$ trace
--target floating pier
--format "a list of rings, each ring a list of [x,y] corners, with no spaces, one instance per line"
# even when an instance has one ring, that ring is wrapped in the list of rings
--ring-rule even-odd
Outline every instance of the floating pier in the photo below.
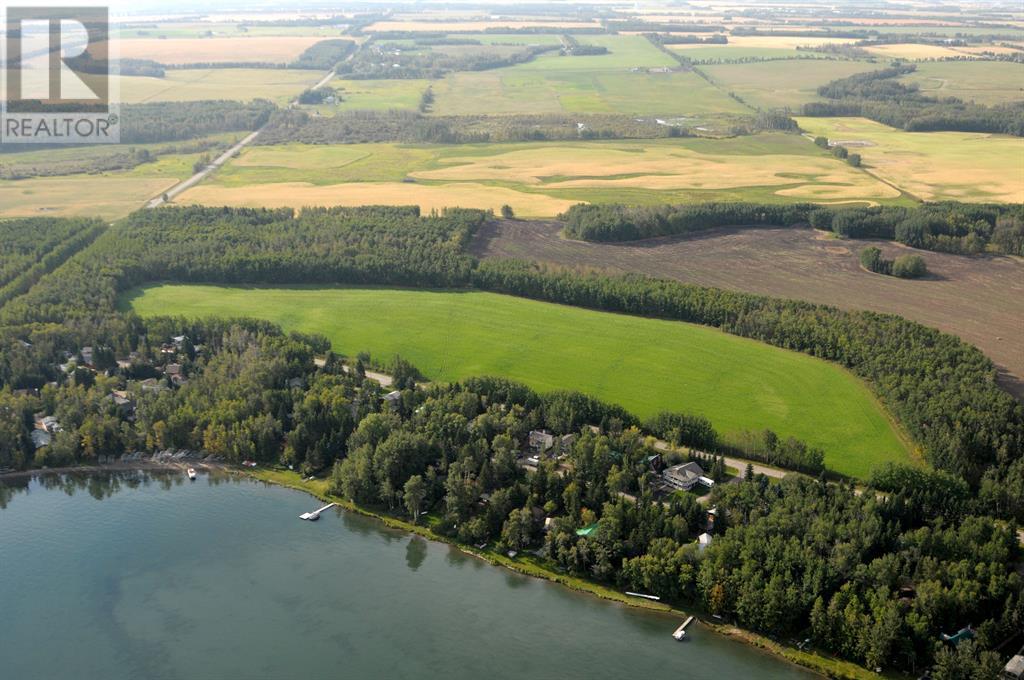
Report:
[[[680,641],[685,638],[685,630],[687,627],[694,620],[694,616],[690,616],[671,634],[675,639]]]
[[[335,506],[337,503],[331,503],[312,512],[304,513],[300,515],[300,519],[312,521],[318,520],[321,513]]]

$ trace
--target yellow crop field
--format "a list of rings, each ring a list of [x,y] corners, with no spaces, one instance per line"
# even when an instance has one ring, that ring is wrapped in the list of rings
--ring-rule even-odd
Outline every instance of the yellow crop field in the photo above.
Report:
[[[926,59],[950,57],[964,57],[965,55],[954,49],[942,46],[926,44],[903,43],[867,47],[867,51],[878,56],[888,58],[913,59]]]
[[[122,103],[135,103],[165,101],[192,101],[214,99],[225,99],[247,101],[257,98],[271,99],[281,105],[287,104],[307,88],[315,84],[323,75],[321,71],[282,69],[193,69],[169,70],[163,78],[132,76],[120,76],[120,95]]]
[[[780,186],[779,195],[827,200],[896,198],[899,192],[863,172],[825,156],[770,154],[752,156],[703,153],[678,145],[597,144],[593,145],[552,145],[484,156],[446,157],[442,162],[449,167],[412,172],[411,176],[430,180],[489,181],[512,182],[527,185],[543,185],[544,189],[593,188],[635,188],[657,190],[716,190],[760,186]]]
[[[799,118],[798,122],[802,128],[815,135],[824,135],[835,141],[844,142],[862,156],[868,171],[924,200],[992,201],[1024,202],[1024,139],[1001,135],[959,132],[907,132],[861,118]]]
[[[555,22],[512,20],[487,20],[483,21],[379,21],[364,29],[367,33],[400,31],[443,32],[462,32],[483,31],[488,29],[503,28],[519,29],[524,28],[550,28],[553,33],[563,28],[599,27],[595,22],[560,21]]]
[[[255,36],[249,37],[200,38],[128,39],[119,41],[118,46],[121,58],[148,59],[167,64],[184,64],[249,61],[254,62],[286,63],[293,60],[309,47],[324,39],[318,36]]]
[[[76,175],[0,181],[0,217],[34,217],[39,216],[60,217],[88,215],[110,220],[119,218],[141,207],[145,201],[174,185],[178,180],[172,177],[143,177],[120,173],[96,175]]]
[[[565,200],[543,195],[535,195],[506,188],[473,183],[430,185],[397,182],[351,183],[320,186],[302,182],[280,182],[237,187],[202,185],[185,192],[175,202],[179,204],[223,205],[245,207],[357,206],[366,205],[419,205],[424,212],[452,207],[491,209],[497,212],[505,204],[510,205],[517,215],[528,217],[551,217],[567,209],[579,201]]]

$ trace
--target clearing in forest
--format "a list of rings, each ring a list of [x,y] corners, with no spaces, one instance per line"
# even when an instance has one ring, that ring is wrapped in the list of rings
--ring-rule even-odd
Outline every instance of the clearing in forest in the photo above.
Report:
[[[500,375],[523,382],[538,390],[576,389],[622,405],[643,418],[664,409],[703,414],[726,436],[744,429],[770,428],[785,436],[793,436],[825,449],[827,467],[852,476],[865,477],[875,465],[889,461],[909,461],[911,457],[880,404],[861,381],[837,365],[702,326],[595,311],[482,292],[448,292],[413,290],[305,287],[236,287],[189,285],[159,285],[136,291],[124,301],[140,315],[247,316],[271,320],[289,330],[321,333],[330,338],[336,351],[351,355],[366,350],[382,361],[397,353],[413,362],[432,380],[449,381],[481,374]]]

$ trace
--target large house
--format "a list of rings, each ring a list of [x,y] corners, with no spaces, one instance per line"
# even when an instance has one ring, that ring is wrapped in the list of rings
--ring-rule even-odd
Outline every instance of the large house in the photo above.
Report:
[[[664,481],[671,487],[675,489],[687,491],[691,490],[699,481],[701,477],[704,477],[704,473],[700,465],[695,462],[691,462],[673,466],[666,469],[662,474]]]

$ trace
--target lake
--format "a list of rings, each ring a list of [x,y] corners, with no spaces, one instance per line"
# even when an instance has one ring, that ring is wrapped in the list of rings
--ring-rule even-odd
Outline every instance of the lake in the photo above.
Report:
[[[487,564],[447,545],[423,540],[354,513],[330,509],[316,522],[302,522],[297,516],[321,505],[307,494],[230,475],[203,475],[191,483],[181,474],[132,472],[69,476],[51,475],[4,483],[0,491],[0,676],[10,678],[347,678],[675,678],[698,680],[812,678],[812,674],[694,623],[682,644],[670,636],[680,617],[629,608]]]

